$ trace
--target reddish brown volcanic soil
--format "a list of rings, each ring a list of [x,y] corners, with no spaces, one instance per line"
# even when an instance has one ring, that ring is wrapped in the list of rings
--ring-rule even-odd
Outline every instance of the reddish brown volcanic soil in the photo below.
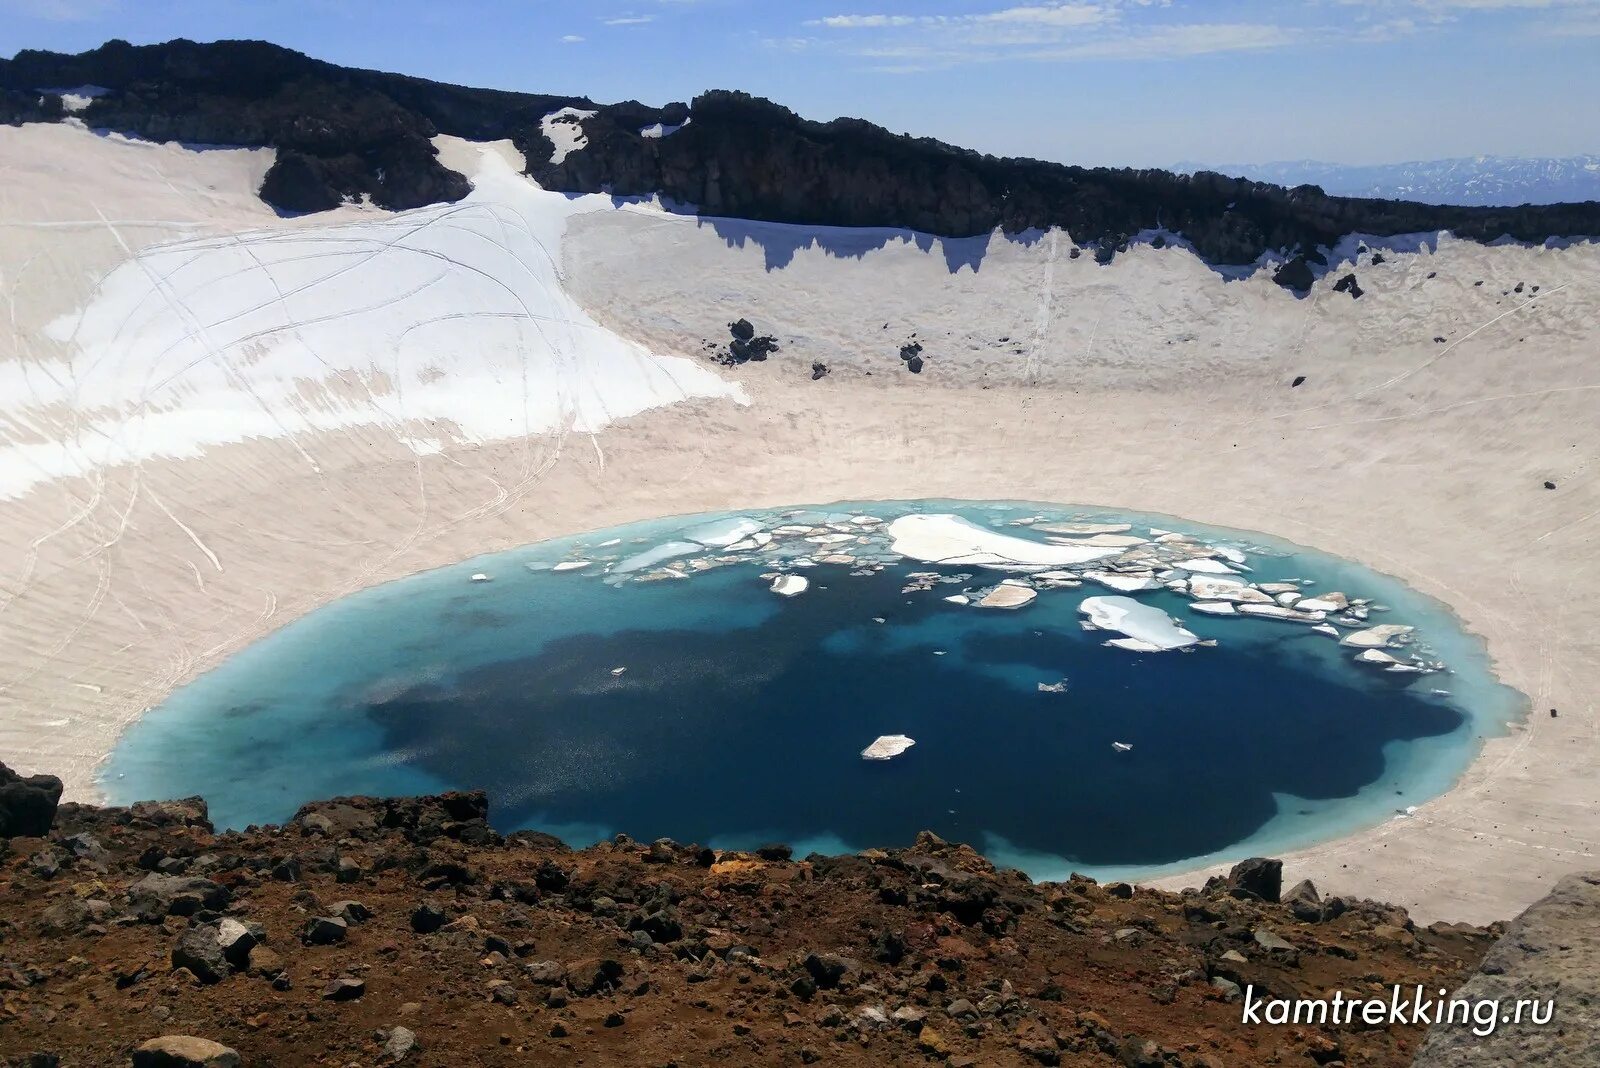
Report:
[[[1016,872],[999,872],[969,849],[924,836],[913,849],[798,861],[776,848],[754,855],[624,841],[573,852],[543,835],[498,836],[487,828],[482,794],[422,799],[348,799],[308,806],[286,827],[214,835],[199,800],[116,809],[62,805],[50,838],[0,841],[0,1064],[124,1066],[139,1043],[164,1035],[202,1036],[238,1050],[243,1065],[498,1065],[865,1065],[870,1064],[1211,1066],[1409,1063],[1420,1028],[1246,1026],[1219,978],[1285,995],[1374,994],[1397,982],[1455,988],[1477,964],[1495,929],[1412,926],[1402,910],[1366,902],[1269,903],[1249,898],[1237,883],[1174,895],[1083,881],[1034,885]]]

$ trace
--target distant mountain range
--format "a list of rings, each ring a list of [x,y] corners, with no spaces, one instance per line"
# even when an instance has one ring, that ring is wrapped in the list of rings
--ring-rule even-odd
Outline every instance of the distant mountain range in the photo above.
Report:
[[[1352,166],[1309,160],[1248,164],[1202,164],[1182,161],[1173,169],[1187,173],[1206,170],[1292,187],[1303,184],[1317,185],[1330,195],[1404,200],[1447,205],[1482,206],[1569,203],[1600,200],[1600,155],[1584,155],[1560,158],[1527,158],[1483,156],[1362,166]]]

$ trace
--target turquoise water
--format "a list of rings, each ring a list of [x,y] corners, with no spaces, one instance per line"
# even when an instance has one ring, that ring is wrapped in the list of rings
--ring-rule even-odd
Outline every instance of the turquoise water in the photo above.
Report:
[[[1483,650],[1440,605],[1356,564],[1251,533],[1207,528],[1175,518],[1032,504],[871,502],[655,520],[494,554],[360,592],[287,625],[181,689],[129,729],[107,764],[102,785],[112,803],[202,793],[222,826],[281,821],[308,799],[487,788],[498,828],[541,828],[580,846],[621,832],[738,848],[778,840],[821,853],[906,844],[923,828],[976,845],[998,861],[1047,879],[1078,870],[1104,877],[1144,877],[1230,856],[1286,850],[1394,818],[1452,785],[1487,738],[1522,713],[1518,695],[1493,681]],[[1246,555],[1251,582],[1301,581],[1307,597],[1334,590],[1378,603],[1368,622],[1414,625],[1415,644],[1389,653],[1447,670],[1400,675],[1353,662],[1355,651],[1303,624],[1196,614],[1186,596],[1164,589],[1133,594],[1217,645],[1149,654],[1104,646],[1115,634],[1082,628],[1083,598],[1117,593],[1095,585],[1042,589],[1020,610],[981,609],[944,600],[966,589],[979,594],[1012,573],[900,559],[878,523],[916,512],[949,513],[1032,540],[1045,540],[1023,520],[1129,523],[1138,538],[1157,528]],[[909,734],[917,745],[888,763],[862,760],[858,751],[887,734]],[[788,599],[768,590],[774,573],[805,575],[810,588]]]

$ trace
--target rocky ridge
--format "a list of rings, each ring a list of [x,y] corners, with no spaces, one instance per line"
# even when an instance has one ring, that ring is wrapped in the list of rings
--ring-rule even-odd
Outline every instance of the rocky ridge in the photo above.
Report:
[[[260,191],[281,212],[317,212],[358,197],[392,210],[460,199],[471,188],[466,178],[442,165],[429,139],[440,133],[475,139],[509,138],[523,154],[531,176],[550,189],[634,196],[660,195],[705,215],[816,225],[907,228],[950,237],[1061,227],[1105,264],[1132,242],[1185,240],[1208,262],[1220,267],[1252,264],[1269,254],[1283,258],[1275,278],[1287,288],[1302,292],[1328,260],[1327,250],[1348,234],[1395,235],[1450,230],[1463,239],[1537,241],[1600,234],[1600,203],[1507,207],[1442,207],[1401,201],[1328,196],[1316,186],[1283,187],[1216,174],[1078,167],[1027,159],[991,157],[929,139],[898,135],[858,119],[809,122],[777,104],[737,92],[711,91],[685,103],[597,105],[584,98],[466,88],[398,75],[335,66],[262,41],[176,42],[144,47],[116,41],[77,56],[28,50],[0,63],[0,123],[74,120],[151,139],[222,145],[271,145],[278,156]],[[566,108],[580,113],[581,148],[558,150],[544,119]],[[67,110],[62,88],[92,86],[97,94]]]
[[[798,859],[783,845],[742,853],[625,838],[576,852],[540,833],[496,834],[481,792],[406,799],[344,798],[305,806],[285,826],[216,833],[200,798],[119,808],[61,805],[48,837],[13,837],[0,848],[0,1065],[584,1064],[862,1064],[1210,1066],[1252,1064],[1406,1064],[1423,1035],[1418,1027],[1241,1027],[1240,988],[1288,996],[1407,982],[1457,986],[1488,950],[1495,929],[1413,924],[1401,908],[1320,895],[1306,883],[1281,894],[1281,865],[1256,859],[1200,889],[1175,895],[1085,879],[1040,885],[927,833],[910,848]]]

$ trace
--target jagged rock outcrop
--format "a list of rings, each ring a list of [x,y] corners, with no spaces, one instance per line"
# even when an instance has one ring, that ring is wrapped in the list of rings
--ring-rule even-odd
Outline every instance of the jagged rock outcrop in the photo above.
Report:
[[[56,121],[65,116],[58,99],[38,94],[41,88],[94,84],[108,89],[77,115],[86,123],[156,139],[232,145],[272,145],[279,155],[260,192],[281,211],[319,211],[358,196],[389,209],[452,201],[468,192],[467,178],[442,166],[429,139],[438,132],[476,139],[508,138],[524,153],[530,174],[547,187],[566,191],[665,196],[704,214],[807,224],[905,227],[952,237],[1060,226],[1107,263],[1140,233],[1181,234],[1210,264],[1250,264],[1269,251],[1290,256],[1277,281],[1303,292],[1326,257],[1318,250],[1353,232],[1390,235],[1449,229],[1464,239],[1542,241],[1553,236],[1600,235],[1600,203],[1509,207],[1440,207],[1399,201],[1330,197],[1314,186],[1283,187],[1216,174],[1078,167],[1021,158],[996,158],[929,139],[898,135],[858,119],[811,122],[772,102],[736,92],[709,91],[687,105],[594,104],[586,99],[466,88],[398,75],[340,67],[262,42],[231,41],[203,44],[180,40],[143,47],[116,41],[77,56],[27,50],[0,64],[0,122]],[[597,112],[581,123],[586,144],[558,161],[540,120],[562,106]],[[675,128],[671,136],[644,136],[646,127]]]
[[[1476,1002],[1498,1000],[1498,1016],[1489,1035],[1459,1022],[1432,1026],[1415,1060],[1415,1068],[1522,1068],[1529,1065],[1576,1066],[1600,1065],[1600,872],[1572,874],[1562,879],[1550,894],[1523,911],[1486,955],[1476,976],[1452,991],[1450,996]],[[1553,1002],[1553,1010],[1546,1023],[1535,1023],[1534,1008],[1523,1005],[1521,1022],[1504,1018],[1516,1015],[1518,1001]]]
[[[22,836],[39,837],[48,834],[55,818],[64,784],[58,777],[46,775],[22,776],[0,762],[0,839]]]

